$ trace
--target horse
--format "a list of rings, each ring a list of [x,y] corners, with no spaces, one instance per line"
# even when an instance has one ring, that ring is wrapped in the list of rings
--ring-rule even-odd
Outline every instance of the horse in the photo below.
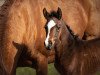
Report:
[[[55,61],[54,63],[55,67],[60,74],[63,75],[93,75],[97,72],[100,71],[100,38],[96,38],[91,40],[83,40],[79,38],[78,39],[78,35],[75,35],[73,31],[70,28],[64,21],[62,18],[62,12],[60,8],[58,8],[57,12],[49,13],[47,16],[44,12],[44,16],[45,16],[47,21],[45,25],[45,30],[47,34],[46,36],[47,36],[45,40],[45,47],[49,50],[51,50],[53,47],[55,51]],[[45,7],[44,9],[46,10]]]
[[[98,24],[99,26],[100,22],[98,21],[99,17],[99,14],[96,14],[99,13],[99,0],[95,0],[95,2],[91,0],[90,1],[84,0],[74,0],[76,1],[68,0],[41,0],[5,0],[5,3],[1,6],[0,15],[0,74],[3,75],[15,75],[16,71],[16,68],[20,66],[25,66],[35,68],[36,70],[37,75],[47,75],[47,64],[53,62],[54,60],[54,56],[55,52],[53,50],[49,51],[46,50],[44,46],[45,34],[46,34],[45,32],[44,25],[46,21],[44,17],[42,12],[44,7],[50,12],[57,9],[58,6],[61,7],[63,13],[63,17],[70,27],[74,32],[74,33],[79,35],[79,38],[82,38],[84,35],[84,31],[86,34],[87,30],[89,35],[91,35],[87,28],[88,25],[89,30],[91,30],[90,26],[93,22],[94,30],[96,26],[97,30],[95,31],[96,33],[91,34],[96,36],[94,37],[98,37],[99,36],[99,32],[97,31],[98,30],[100,29],[97,25]],[[97,11],[92,11],[92,9],[94,9]],[[83,38],[86,39],[87,35]],[[94,16],[95,14],[97,15],[95,16]],[[93,16],[93,19],[92,17]]]

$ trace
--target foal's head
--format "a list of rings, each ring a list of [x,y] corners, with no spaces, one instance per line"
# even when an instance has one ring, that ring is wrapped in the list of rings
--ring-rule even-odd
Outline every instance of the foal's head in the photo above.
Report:
[[[46,33],[46,37],[45,44],[46,48],[50,50],[50,49],[54,47],[55,43],[57,43],[58,40],[59,42],[59,43],[63,41],[63,39],[66,43],[67,42],[67,38],[69,38],[69,36],[70,32],[67,30],[68,26],[66,26],[66,25],[62,19],[62,12],[60,8],[58,8],[57,12],[54,11],[50,13],[49,14],[45,8],[43,10],[44,17],[46,18],[47,22],[45,26]]]

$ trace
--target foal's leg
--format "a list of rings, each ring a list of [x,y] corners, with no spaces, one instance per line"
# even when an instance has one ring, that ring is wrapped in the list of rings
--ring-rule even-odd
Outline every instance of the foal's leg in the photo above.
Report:
[[[46,57],[43,55],[39,53],[37,57],[37,62],[36,75],[47,75],[48,64],[47,57]]]

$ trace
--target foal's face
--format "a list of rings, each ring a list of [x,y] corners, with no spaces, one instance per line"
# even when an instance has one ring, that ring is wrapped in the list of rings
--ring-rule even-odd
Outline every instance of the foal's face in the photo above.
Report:
[[[52,39],[53,35],[54,28],[56,24],[54,21],[55,20],[50,19],[52,20],[48,21],[47,25],[45,27],[46,33],[46,37],[45,44],[46,48],[51,49],[52,47],[53,42],[54,44],[54,39],[53,37]]]
[[[56,27],[60,24],[58,24],[59,22],[57,21],[61,20],[62,16],[62,12],[60,8],[58,8],[57,12],[53,11],[55,12],[48,13],[45,7],[43,10],[43,14],[47,21],[46,26],[45,24],[46,36],[45,44],[46,48],[50,50],[54,45],[55,44],[55,40],[57,37],[56,38],[57,34],[56,33],[58,28],[60,27]]]
[[[49,48],[49,50],[53,48],[55,43],[55,40],[59,38],[58,35],[59,37],[59,31],[60,29],[59,24],[58,20],[59,22],[59,20],[55,18],[50,19],[48,22],[47,22],[45,27],[46,33],[45,45],[48,50]]]

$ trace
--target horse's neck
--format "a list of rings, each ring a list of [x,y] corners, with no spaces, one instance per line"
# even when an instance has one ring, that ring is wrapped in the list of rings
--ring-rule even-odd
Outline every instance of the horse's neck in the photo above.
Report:
[[[60,58],[60,56],[61,58],[66,51],[66,55],[69,54],[71,48],[73,48],[74,44],[74,39],[70,33],[68,29],[64,28],[66,29],[63,28],[64,31],[62,31],[60,43],[58,43],[58,46],[56,52],[56,57]]]
[[[64,32],[62,32],[62,36],[61,40],[62,44],[64,47],[64,49],[68,49],[68,47],[70,47],[75,40],[70,31],[65,24],[65,27],[63,29]]]

